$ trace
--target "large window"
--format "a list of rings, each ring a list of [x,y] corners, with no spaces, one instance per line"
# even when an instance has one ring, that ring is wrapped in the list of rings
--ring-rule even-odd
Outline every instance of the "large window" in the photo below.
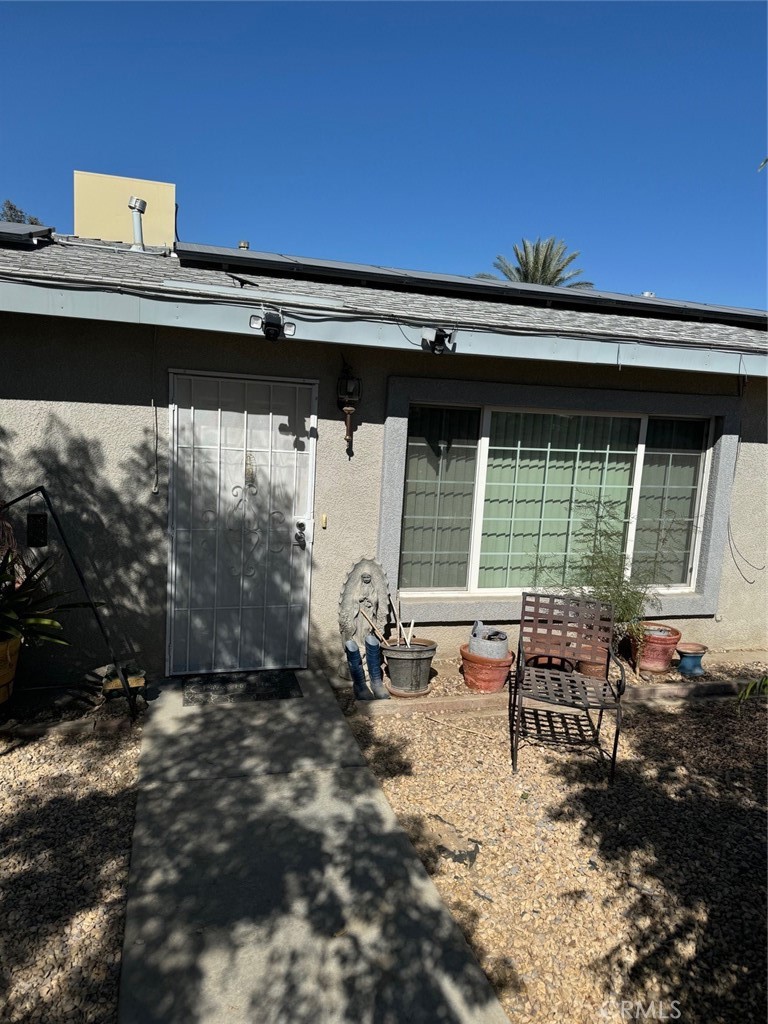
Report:
[[[577,556],[584,520],[597,501],[608,505],[623,522],[628,563],[651,569],[659,586],[691,587],[694,576],[709,430],[709,420],[598,415],[413,405],[409,415],[399,584],[403,589],[456,591],[517,590],[536,584],[565,582],[570,560]]]

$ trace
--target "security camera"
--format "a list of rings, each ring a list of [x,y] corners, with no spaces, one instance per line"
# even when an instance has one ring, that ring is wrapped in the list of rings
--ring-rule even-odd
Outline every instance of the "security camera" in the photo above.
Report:
[[[283,332],[283,318],[279,312],[269,310],[264,312],[263,321],[263,333],[267,339],[274,342],[279,340]]]
[[[421,347],[426,351],[432,352],[433,354],[440,355],[446,352],[455,352],[456,348],[456,344],[453,340],[453,332],[445,328],[431,328],[425,326],[422,330]]]

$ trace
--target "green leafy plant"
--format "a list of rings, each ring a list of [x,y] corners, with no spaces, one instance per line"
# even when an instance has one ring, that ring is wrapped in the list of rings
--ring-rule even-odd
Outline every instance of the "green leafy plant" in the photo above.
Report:
[[[564,593],[609,603],[613,606],[615,619],[613,644],[615,651],[626,636],[633,641],[639,654],[644,638],[641,622],[647,614],[660,608],[657,588],[661,583],[659,562],[663,563],[664,535],[661,544],[661,556],[652,563],[638,561],[629,568],[626,552],[627,526],[625,503],[591,495],[574,501],[573,516],[578,525],[572,535],[564,577],[547,580],[547,570],[540,564],[536,570],[536,582]]]
[[[0,641],[19,639],[25,645],[38,645],[46,642],[68,645],[68,641],[61,635],[63,628],[60,622],[52,614],[59,608],[75,606],[61,604],[59,599],[66,595],[47,591],[46,582],[55,566],[55,560],[48,556],[19,574],[18,569],[18,556],[13,550],[7,550],[0,560]]]
[[[740,709],[748,699],[759,696],[764,696],[768,695],[768,675],[765,675],[760,678],[751,680],[744,689],[740,691],[737,698]]]
[[[567,576],[568,584],[584,594],[613,605],[615,617],[620,632],[631,635],[634,628],[650,610],[656,610],[661,605],[655,590],[654,567],[635,565],[628,571],[626,551],[626,526],[623,503],[599,498],[578,500],[576,504],[580,523],[575,536],[576,556],[571,560]]]

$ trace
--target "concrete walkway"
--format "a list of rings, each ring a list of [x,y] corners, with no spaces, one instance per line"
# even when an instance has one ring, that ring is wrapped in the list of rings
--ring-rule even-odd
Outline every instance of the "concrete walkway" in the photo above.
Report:
[[[143,736],[120,993],[119,1024],[406,1024],[508,1024],[508,1020],[370,772],[323,676],[308,672],[297,673],[305,698],[245,704],[183,707],[180,686],[170,683],[152,707]]]

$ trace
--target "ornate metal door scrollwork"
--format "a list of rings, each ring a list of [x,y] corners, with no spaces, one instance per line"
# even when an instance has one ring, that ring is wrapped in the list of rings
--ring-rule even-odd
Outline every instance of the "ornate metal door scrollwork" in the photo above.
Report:
[[[254,555],[261,542],[261,532],[257,524],[255,504],[253,500],[258,496],[258,490],[254,485],[246,484],[245,486],[235,485],[231,492],[236,501],[227,512],[225,519],[225,535],[229,533],[242,534],[242,551],[232,539],[228,542],[236,562],[230,565],[230,571],[233,576],[253,577],[256,573],[257,567]]]
[[[204,509],[200,515],[200,520],[204,526],[212,526],[214,531],[216,527],[217,513],[216,509]],[[200,541],[200,552],[208,552],[211,540],[211,536],[204,536]]]
[[[276,553],[284,551],[286,544],[286,532],[285,528],[286,518],[282,512],[276,510],[269,513],[270,523],[270,551]],[[282,543],[276,543],[277,539],[282,540]]]

